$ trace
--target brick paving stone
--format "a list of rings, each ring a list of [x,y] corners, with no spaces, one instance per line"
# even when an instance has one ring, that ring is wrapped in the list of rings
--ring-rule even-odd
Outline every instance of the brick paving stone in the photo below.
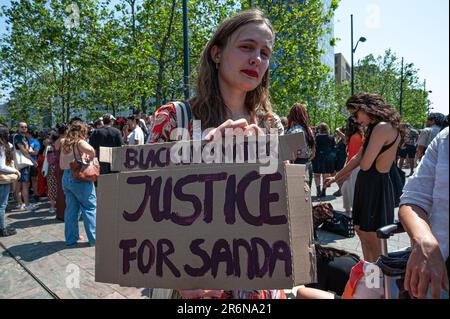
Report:
[[[25,293],[33,289],[40,289],[45,292],[39,285],[19,264],[15,263],[9,263],[0,266],[0,299],[12,298],[14,296]]]

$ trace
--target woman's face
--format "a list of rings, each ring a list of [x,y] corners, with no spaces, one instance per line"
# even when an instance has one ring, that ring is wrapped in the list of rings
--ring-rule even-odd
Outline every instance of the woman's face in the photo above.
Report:
[[[352,117],[355,122],[365,127],[367,127],[370,125],[371,121],[371,120],[368,115],[365,111],[359,108],[357,109],[349,109],[349,113],[350,112]]]
[[[243,26],[235,31],[230,37],[222,51],[219,47],[214,46],[211,51],[211,57],[216,64],[219,63],[219,83],[223,86],[227,86],[231,89],[237,89],[246,92],[254,90],[261,82],[264,75],[268,69],[272,50],[273,35],[269,27],[263,23],[252,23]]]

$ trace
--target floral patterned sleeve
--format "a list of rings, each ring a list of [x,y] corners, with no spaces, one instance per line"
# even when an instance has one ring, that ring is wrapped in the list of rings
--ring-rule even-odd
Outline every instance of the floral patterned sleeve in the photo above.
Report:
[[[155,143],[170,142],[171,133],[177,126],[177,118],[176,111],[175,107],[173,103],[169,103],[160,107],[155,113],[155,117],[154,124],[151,131],[148,143]]]
[[[258,111],[257,118],[257,125],[262,128],[266,129],[268,131],[272,128],[276,128],[278,132],[278,135],[284,135],[284,128],[281,122],[281,120],[279,116],[274,112],[267,113],[259,112]]]

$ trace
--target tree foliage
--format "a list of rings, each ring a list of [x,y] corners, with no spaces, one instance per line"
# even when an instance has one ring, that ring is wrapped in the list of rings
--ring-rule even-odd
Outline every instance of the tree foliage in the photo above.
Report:
[[[7,93],[9,114],[14,121],[25,120],[38,125],[66,121],[77,114],[92,120],[104,111],[128,113],[131,109],[140,108],[145,112],[157,107],[169,100],[183,99],[184,86],[182,2],[175,0],[31,0],[13,0],[9,6],[3,6],[0,11],[6,19],[7,32],[0,37],[0,82],[3,94]],[[338,0],[333,0],[330,7],[324,7],[322,0],[294,1],[257,0],[252,3],[268,15],[276,31],[276,42],[270,68],[272,99],[275,111],[285,116],[294,102],[306,103],[313,123],[326,122],[333,128],[342,124],[345,119],[345,101],[349,95],[349,84],[335,85],[330,76],[331,70],[322,64],[321,57],[324,51],[322,38],[327,34]],[[237,11],[250,7],[250,1],[238,0],[189,0],[188,5],[190,77],[191,96],[193,94],[201,51],[220,22]],[[356,89],[380,94],[391,104],[397,106],[399,95],[399,61],[390,50],[384,57],[369,56],[358,62],[356,70]],[[423,121],[426,95],[420,91],[416,69],[410,64],[405,80],[403,111],[405,120],[417,125]]]

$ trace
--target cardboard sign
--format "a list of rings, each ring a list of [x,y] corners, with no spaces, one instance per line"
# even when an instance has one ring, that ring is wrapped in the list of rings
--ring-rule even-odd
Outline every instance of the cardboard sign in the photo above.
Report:
[[[272,154],[263,142],[263,147],[249,148],[244,163],[201,163],[194,165],[178,164],[169,159],[164,165],[146,166],[152,159],[161,158],[161,153],[183,144],[167,143],[101,149],[101,160],[106,160],[119,172],[98,177],[97,200],[97,230],[95,279],[100,282],[115,283],[125,286],[182,289],[288,289],[300,284],[314,282],[316,277],[310,193],[305,183],[305,165],[284,164],[282,160],[291,159],[298,148],[305,145],[304,135],[300,133],[281,137],[276,145],[279,152],[275,170],[270,173],[261,173],[264,164],[260,156],[253,162],[255,150],[262,149]],[[142,164],[130,165],[131,153]],[[214,144],[199,143],[203,148]],[[192,142],[184,142],[190,147],[195,147]]]
[[[315,280],[315,257],[312,234],[311,198],[305,187],[305,166],[280,164],[277,173],[264,175],[258,174],[259,164],[230,164],[131,172],[125,172],[100,176],[98,182],[97,236],[95,281],[120,284],[126,286],[161,288],[248,289],[263,289],[288,288]]]
[[[100,152],[99,157],[101,162],[110,163],[112,172],[135,171],[162,168],[168,168],[182,165],[195,164],[205,164],[205,160],[210,159],[206,164],[217,163],[226,163],[227,156],[220,156],[218,160],[214,154],[209,156],[201,156],[216,149],[215,147],[219,142],[191,141],[179,141],[181,142],[161,143],[138,145],[128,145],[120,147],[111,148],[107,147],[100,147]],[[292,160],[293,153],[306,145],[304,133],[298,133],[280,136],[268,135],[258,137],[242,138],[242,142],[228,145],[223,140],[218,147],[222,152],[228,155],[231,153],[231,160],[227,162],[242,163],[246,162],[263,164],[267,166],[267,157],[272,154],[276,153],[275,158],[280,161],[287,160]],[[181,155],[180,157],[181,161],[174,161],[171,152],[175,147]]]

